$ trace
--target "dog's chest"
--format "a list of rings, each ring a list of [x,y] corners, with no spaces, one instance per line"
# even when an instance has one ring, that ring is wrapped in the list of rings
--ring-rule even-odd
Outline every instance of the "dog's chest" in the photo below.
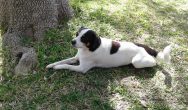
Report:
[[[84,61],[88,60],[92,60],[92,56],[94,56],[93,53],[79,49],[78,50],[78,54],[79,60]]]

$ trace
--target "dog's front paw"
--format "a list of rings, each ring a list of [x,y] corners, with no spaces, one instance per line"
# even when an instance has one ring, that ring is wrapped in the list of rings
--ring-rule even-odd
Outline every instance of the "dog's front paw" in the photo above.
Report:
[[[47,70],[48,68],[52,68],[56,65],[52,64],[50,64],[46,66]]]

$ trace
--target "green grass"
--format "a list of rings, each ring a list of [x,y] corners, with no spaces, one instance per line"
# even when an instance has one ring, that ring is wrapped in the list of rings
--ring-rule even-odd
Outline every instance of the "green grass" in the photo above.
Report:
[[[29,39],[22,40],[28,45],[33,45],[38,53],[39,62],[33,74],[22,76],[7,75],[10,73],[3,73],[6,76],[0,86],[0,101],[3,105],[2,109],[5,110],[13,109],[18,110],[33,110],[38,109],[61,110],[106,110],[117,109],[121,110],[125,109],[136,110],[143,110],[147,109],[152,110],[170,110],[186,109],[188,101],[187,97],[188,83],[188,39],[188,22],[187,24],[188,10],[186,4],[188,4],[186,0],[132,0],[70,0],[71,5],[73,8],[76,16],[71,20],[61,29],[54,29],[47,32],[43,43],[37,44],[30,44]],[[75,34],[80,26],[85,26],[91,28],[97,32],[99,36],[105,37],[117,40],[124,40],[144,43],[161,51],[167,44],[174,44],[175,46],[172,52],[172,63],[169,65],[162,64],[153,68],[142,69],[138,69],[128,66],[107,69],[95,68],[91,70],[84,75],[67,70],[61,70],[57,71],[51,70],[46,70],[45,66],[50,63],[76,55],[76,49],[72,48],[70,44],[71,39],[75,37]],[[165,70],[168,72],[161,72]]]

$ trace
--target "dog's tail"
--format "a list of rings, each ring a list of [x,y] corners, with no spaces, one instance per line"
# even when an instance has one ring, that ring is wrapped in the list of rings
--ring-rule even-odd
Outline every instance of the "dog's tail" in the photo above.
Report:
[[[170,55],[171,51],[172,45],[169,45],[165,47],[164,50],[158,53],[156,58],[160,61],[162,61],[166,63],[170,63],[171,57]]]

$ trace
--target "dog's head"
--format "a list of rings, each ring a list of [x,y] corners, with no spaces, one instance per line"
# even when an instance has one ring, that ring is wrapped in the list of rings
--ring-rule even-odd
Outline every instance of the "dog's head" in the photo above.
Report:
[[[76,39],[75,37],[72,41],[72,45],[77,48],[86,48],[90,50],[90,51],[94,51],[100,46],[101,42],[101,40],[93,30],[83,27],[81,27],[76,34]]]

